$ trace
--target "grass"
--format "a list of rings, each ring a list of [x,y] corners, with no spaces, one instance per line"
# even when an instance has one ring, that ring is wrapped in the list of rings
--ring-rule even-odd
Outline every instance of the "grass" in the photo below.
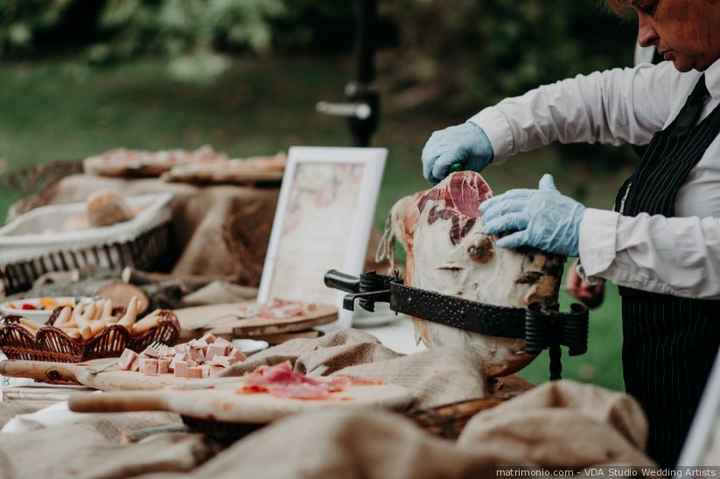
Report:
[[[155,149],[176,148],[195,148],[205,144],[238,157],[284,151],[291,145],[347,145],[351,142],[344,121],[314,113],[316,100],[341,100],[343,88],[352,71],[349,65],[330,58],[310,60],[268,60],[236,61],[230,70],[211,84],[185,84],[169,78],[165,64],[148,61],[97,70],[69,61],[3,65],[0,81],[0,103],[4,106],[0,119],[0,165],[5,164],[11,169],[54,160],[82,158],[115,147]],[[385,215],[398,198],[428,187],[421,175],[419,159],[422,146],[431,131],[465,119],[444,117],[428,112],[385,114],[375,145],[388,147],[390,151],[376,216],[376,223],[381,229]],[[568,166],[560,161],[552,149],[521,155],[486,171],[485,176],[496,191],[522,187],[533,187],[543,172],[554,172],[559,188],[575,196],[581,195],[589,206],[607,208],[626,171],[617,167],[613,173]],[[565,358],[566,377],[619,389],[623,387],[618,353],[621,342],[618,299],[615,288],[611,287],[604,306],[592,314],[591,343],[588,354],[575,358]],[[548,376],[545,353],[522,373],[533,382],[545,381]],[[18,196],[13,191],[0,191],[0,215]],[[563,304],[569,299],[563,294]]]

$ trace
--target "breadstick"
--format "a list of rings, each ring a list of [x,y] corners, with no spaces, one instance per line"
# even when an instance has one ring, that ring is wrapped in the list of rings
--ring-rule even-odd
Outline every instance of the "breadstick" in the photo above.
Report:
[[[76,322],[81,331],[85,328],[89,329],[90,325],[90,319],[94,316],[96,307],[95,309],[95,303],[91,303],[86,306],[80,314],[76,316]]]
[[[112,319],[112,313],[113,307],[112,302],[109,298],[103,302],[102,307],[102,309],[99,318],[101,320],[107,321]]]
[[[78,321],[78,319],[82,314],[85,308],[85,304],[81,303],[78,303],[73,310],[70,320],[70,324],[74,324],[79,327],[80,325]]]
[[[33,330],[33,334],[35,334],[39,328],[37,324],[30,320],[26,318],[19,318],[19,323],[27,329]]]
[[[133,325],[132,332],[135,335],[144,333],[157,326],[159,323],[161,316],[156,313],[160,310],[152,313],[138,322]]]
[[[56,319],[53,325],[56,327],[60,328],[64,327],[69,326],[70,319],[72,315],[72,308],[66,306],[61,310]]]
[[[90,319],[90,321],[97,321],[101,319],[103,315],[105,306],[105,300],[99,300],[94,302],[95,308],[94,314],[93,315]]]
[[[92,332],[90,327],[86,326],[80,328],[79,333],[83,340],[88,340],[92,338],[93,336]]]
[[[71,327],[67,328],[60,328],[65,334],[74,339],[80,339],[81,335],[79,329],[74,327]]]
[[[127,306],[125,315],[116,323],[125,327],[131,332],[133,324],[135,324],[137,317],[138,297],[133,296]]]

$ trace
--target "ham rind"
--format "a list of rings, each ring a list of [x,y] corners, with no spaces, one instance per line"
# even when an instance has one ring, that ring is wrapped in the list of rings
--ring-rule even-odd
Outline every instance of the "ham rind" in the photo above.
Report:
[[[557,303],[564,258],[535,252],[518,252],[495,247],[496,238],[482,234],[483,223],[479,205],[494,194],[492,190],[479,173],[467,171],[452,174],[432,189],[401,199],[391,209],[385,247],[386,256],[393,260],[392,240],[399,240],[406,252],[405,284],[419,288],[499,306],[526,307],[534,301],[549,307]],[[528,364],[534,357],[524,352],[525,341],[479,335],[433,322],[416,319],[415,327],[418,338],[429,347],[475,348],[482,360],[479,366],[487,376],[495,377],[513,373]]]

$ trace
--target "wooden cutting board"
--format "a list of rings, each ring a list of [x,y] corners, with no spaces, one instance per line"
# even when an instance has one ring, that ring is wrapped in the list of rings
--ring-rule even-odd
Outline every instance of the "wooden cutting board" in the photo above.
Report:
[[[186,378],[178,378],[171,374],[164,374],[156,376],[147,376],[138,372],[122,371],[117,366],[118,358],[110,358],[75,364],[12,360],[0,361],[0,375],[11,377],[29,378],[44,382],[57,383],[61,382],[79,384],[94,389],[106,391],[121,390],[154,390],[168,387],[187,388],[199,388],[225,382],[231,382],[238,378],[208,378],[204,379]]]
[[[217,335],[238,338],[248,338],[268,335],[289,333],[308,330],[313,327],[331,323],[337,320],[337,307],[329,305],[317,305],[313,311],[306,311],[305,314],[286,318],[269,318],[253,316],[252,311],[256,303],[250,303],[246,302],[178,309],[174,311],[181,325],[181,337],[196,337],[209,331]]]
[[[77,412],[120,412],[143,411],[167,411],[198,419],[237,423],[263,424],[291,414],[335,407],[379,407],[393,409],[402,409],[408,407],[413,401],[412,395],[403,387],[392,385],[353,386],[327,400],[303,400],[279,398],[266,393],[236,393],[244,385],[241,379],[236,378],[236,382],[219,385],[213,389],[195,390],[179,390],[167,389],[150,392],[120,392],[97,394],[83,394],[73,395],[69,401],[70,410]]]

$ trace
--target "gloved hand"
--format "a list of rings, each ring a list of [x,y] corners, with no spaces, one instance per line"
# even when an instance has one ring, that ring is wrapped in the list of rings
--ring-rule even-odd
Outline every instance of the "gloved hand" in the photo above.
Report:
[[[451,166],[456,163],[461,164],[463,170],[481,171],[492,161],[494,154],[491,143],[483,129],[471,122],[466,123],[434,132],[425,145],[422,153],[423,175],[431,184],[436,184],[449,175]]]
[[[487,200],[480,205],[485,225],[484,232],[490,235],[510,234],[496,241],[497,246],[512,249],[524,246],[533,247],[548,253],[569,256],[578,256],[579,231],[585,207],[576,201],[560,193],[556,188],[552,175],[546,174],[540,180],[538,190],[524,189],[511,190],[501,195]]]

